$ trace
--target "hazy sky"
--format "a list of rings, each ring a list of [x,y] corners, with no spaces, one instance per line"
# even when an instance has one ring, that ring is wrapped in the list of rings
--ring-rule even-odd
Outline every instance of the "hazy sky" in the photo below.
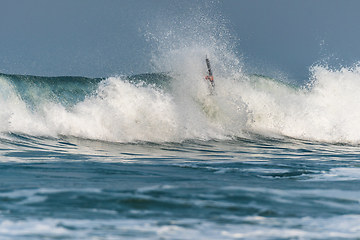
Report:
[[[334,64],[353,64],[360,60],[360,24],[360,1],[310,0],[295,1],[289,0],[241,0],[209,1],[137,0],[34,0],[30,1],[16,0],[1,0],[0,5],[0,72],[14,74],[24,74],[54,76],[61,75],[73,75],[93,77],[102,77],[118,74],[142,73],[150,71],[149,62],[153,46],[145,38],[146,27],[164,16],[168,19],[186,14],[191,8],[198,7],[210,10],[225,21],[231,35],[237,39],[236,46],[237,54],[242,58],[247,71],[272,75],[283,74],[298,80],[307,78],[310,66],[320,61]]]

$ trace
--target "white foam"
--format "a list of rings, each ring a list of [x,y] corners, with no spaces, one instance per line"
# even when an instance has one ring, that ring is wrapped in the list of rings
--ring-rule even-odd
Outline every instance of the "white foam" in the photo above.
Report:
[[[357,238],[360,233],[360,215],[342,215],[326,218],[314,218],[310,217],[298,218],[269,218],[257,216],[247,217],[236,217],[236,221],[242,222],[238,224],[231,223],[220,224],[200,219],[186,219],[166,221],[126,219],[113,220],[109,219],[103,220],[99,219],[89,220],[55,219],[48,218],[44,219],[28,219],[16,221],[10,220],[2,220],[0,223],[0,238],[5,239],[27,237],[46,236],[47,238],[90,239],[96,236],[102,239],[128,239],[130,235],[132,239],[240,239],[264,239],[285,238],[308,239],[318,239]],[[221,218],[235,220],[230,216],[221,216]]]
[[[70,109],[46,99],[32,111],[9,85],[7,89],[8,95],[0,100],[1,105],[6,111],[1,112],[0,119],[7,124],[1,125],[1,132],[18,132],[36,135],[56,136],[60,134],[85,138],[119,142],[144,141],[162,142],[167,141],[182,141],[186,139],[224,139],[228,137],[243,137],[242,130],[268,133],[271,132],[292,137],[330,142],[359,143],[360,137],[360,128],[358,122],[360,118],[359,96],[360,86],[360,68],[332,71],[317,66],[314,70],[314,80],[311,88],[296,90],[283,84],[263,79],[265,86],[255,86],[246,81],[235,81],[230,77],[217,79],[216,95],[208,96],[206,84],[196,69],[179,76],[174,76],[173,91],[165,92],[152,86],[132,84],[117,77],[110,78],[101,83],[96,94],[87,98]],[[5,79],[1,79],[2,85],[8,84]]]
[[[168,185],[153,185],[155,186],[144,187],[138,188],[137,191],[141,193],[144,193],[154,191],[165,190],[170,189],[174,189],[178,188],[176,186]]]
[[[253,114],[253,123],[250,125],[252,129],[261,129],[267,131],[271,131],[293,137],[320,141],[350,143],[358,143],[360,139],[360,128],[358,122],[360,115],[359,95],[360,87],[360,67],[348,68],[343,68],[339,70],[331,70],[320,66],[312,68],[313,80],[309,88],[300,89],[296,90],[280,84],[274,84],[263,89],[247,87],[242,94],[244,100]]]
[[[286,238],[309,239],[326,239],[349,238],[355,238],[359,236],[360,232],[360,215],[343,215],[327,218],[313,218],[309,217],[299,218],[266,218],[257,216],[255,217],[247,217],[243,219],[249,223],[249,225],[242,226],[241,230],[234,230],[234,232],[222,231],[223,235],[231,238],[250,239],[263,239]]]
[[[98,193],[102,191],[99,189],[86,188],[82,189],[71,189],[73,188],[65,189],[55,189],[39,188],[37,189],[24,189],[16,190],[9,192],[0,192],[0,197],[6,198],[17,199],[23,199],[18,202],[18,204],[29,204],[43,202],[47,200],[47,195],[49,195],[64,192],[81,192],[94,193]]]
[[[360,193],[353,191],[349,190],[333,189],[289,189],[284,190],[280,189],[260,188],[234,187],[225,187],[224,189],[227,191],[238,191],[242,192],[243,191],[247,192],[251,194],[259,195],[266,194],[268,198],[275,202],[280,203],[285,203],[292,204],[297,201],[304,206],[309,206],[312,204],[307,201],[302,201],[302,199],[313,199],[314,203],[334,209],[339,209],[349,211],[357,209],[360,202]]]
[[[37,236],[37,235],[58,236],[66,236],[71,234],[71,232],[65,228],[59,225],[59,221],[51,219],[47,219],[43,220],[22,220],[18,221],[4,220],[0,222],[0,236],[4,237],[13,236],[28,236],[32,235]]]
[[[46,99],[35,111],[30,111],[21,99],[11,100],[9,104],[14,104],[15,108],[10,108],[11,115],[8,119],[9,125],[4,127],[4,131],[19,132],[28,134],[53,136],[64,135],[100,140],[125,142],[138,141],[151,141],[155,142],[172,141],[181,141],[187,139],[199,139],[226,138],[227,130],[239,124],[234,122],[234,118],[242,119],[235,111],[235,116],[227,115],[228,109],[222,109],[217,116],[209,116],[208,111],[216,112],[218,108],[216,102],[221,103],[221,99],[194,98],[194,96],[176,96],[151,86],[141,85],[135,85],[123,80],[119,77],[114,77],[106,80],[100,85],[96,94],[87,98],[70,109]],[[236,129],[237,134],[241,134],[241,129]],[[18,102],[22,105],[20,109],[17,108]],[[207,107],[207,111],[202,110]]]
[[[304,180],[305,181],[349,181],[360,180],[360,168],[334,168],[327,171],[321,171],[321,173],[316,175],[311,175],[311,178]]]

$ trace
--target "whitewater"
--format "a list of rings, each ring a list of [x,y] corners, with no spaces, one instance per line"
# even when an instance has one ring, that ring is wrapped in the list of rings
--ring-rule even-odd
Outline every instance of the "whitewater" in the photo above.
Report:
[[[183,20],[164,21],[160,27],[148,29],[144,35],[154,48],[152,61],[153,73],[94,78],[75,76],[51,77],[8,74],[0,74],[0,239],[358,239],[360,235],[360,184],[359,155],[360,131],[359,116],[360,66],[334,68],[316,63],[309,69],[311,77],[300,84],[246,72],[242,59],[235,51],[231,36],[221,18],[208,18],[206,14],[199,13],[186,16]],[[207,73],[205,55],[210,58],[215,80],[215,91],[212,95],[205,77]]]
[[[313,78],[306,86],[297,86],[259,75],[242,75],[228,78],[220,77],[216,78],[216,94],[211,95],[208,84],[204,79],[205,71],[204,60],[200,58],[193,60],[199,64],[199,69],[193,70],[195,76],[172,75],[167,73],[135,75],[129,77],[119,76],[102,79],[92,79],[77,77],[48,78],[43,77],[8,75],[0,75],[2,112],[0,116],[3,123],[1,127],[2,132],[18,132],[26,134],[57,137],[62,135],[97,140],[116,142],[135,142],[139,141],[160,142],[180,142],[193,139],[231,139],[247,136],[247,132],[291,137],[299,139],[338,143],[359,144],[360,136],[357,122],[360,116],[360,110],[358,106],[360,85],[358,80],[360,76],[359,67],[341,69],[336,71],[317,66],[313,70]]]

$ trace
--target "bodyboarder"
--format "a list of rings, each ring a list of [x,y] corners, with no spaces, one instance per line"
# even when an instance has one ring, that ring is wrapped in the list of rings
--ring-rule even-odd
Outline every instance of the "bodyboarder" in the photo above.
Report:
[[[213,76],[211,68],[209,59],[208,59],[206,55],[206,62],[208,73],[208,74],[205,78],[205,79],[210,81],[211,86],[209,87],[211,88],[210,91],[212,95],[214,90],[215,85]]]

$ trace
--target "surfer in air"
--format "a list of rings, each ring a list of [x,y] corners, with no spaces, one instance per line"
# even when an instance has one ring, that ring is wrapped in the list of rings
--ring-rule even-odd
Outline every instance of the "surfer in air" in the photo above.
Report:
[[[211,68],[209,59],[208,59],[206,55],[206,66],[207,64],[208,75],[204,78],[207,80],[209,80],[211,86],[210,87],[210,91],[212,95],[214,90],[215,85],[213,76]]]

